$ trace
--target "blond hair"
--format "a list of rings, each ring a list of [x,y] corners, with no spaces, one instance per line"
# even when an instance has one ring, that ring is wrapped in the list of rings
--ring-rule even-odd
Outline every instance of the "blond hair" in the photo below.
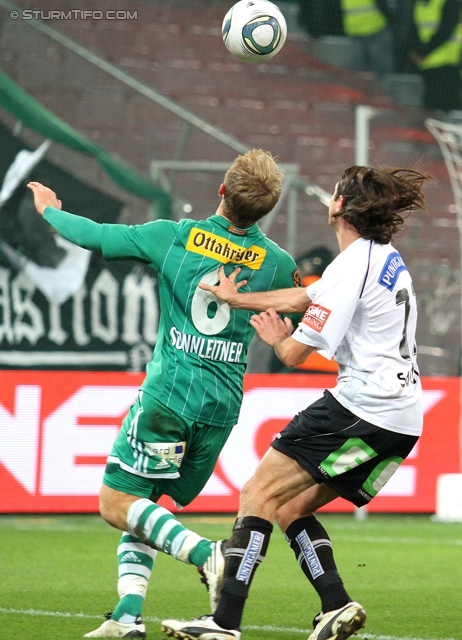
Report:
[[[284,176],[272,155],[268,152],[258,149],[253,149],[245,154],[238,156],[224,177],[225,193],[223,203],[223,212],[230,221],[238,227],[244,228],[249,227],[271,211],[275,206],[281,194]]]

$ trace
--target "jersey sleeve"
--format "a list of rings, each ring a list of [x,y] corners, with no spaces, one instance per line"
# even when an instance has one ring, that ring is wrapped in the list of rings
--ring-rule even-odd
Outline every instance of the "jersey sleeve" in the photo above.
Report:
[[[176,223],[164,220],[160,220],[140,225],[129,226],[118,224],[103,224],[102,243],[102,250],[103,256],[107,261],[122,260],[133,260],[159,267],[176,235],[175,229]]]
[[[84,217],[72,214],[68,212],[50,207],[46,207],[44,212],[43,217],[62,237],[75,244],[85,249],[92,251],[101,251],[102,225]]]
[[[347,331],[359,300],[364,280],[364,273],[355,262],[349,263],[342,259],[337,258],[325,270],[322,278],[308,287],[307,294],[312,302],[299,325],[292,336],[297,341],[314,347],[329,359],[331,359]]]
[[[301,286],[301,280],[297,266],[293,258],[286,252],[281,251],[278,255],[278,268],[272,289],[281,289]],[[298,325],[302,318],[302,314],[297,314],[283,314],[291,320],[294,326]]]
[[[301,286],[301,282],[298,270],[294,260],[288,253],[281,251],[277,253],[278,266],[273,284],[272,289],[282,289],[297,286]]]

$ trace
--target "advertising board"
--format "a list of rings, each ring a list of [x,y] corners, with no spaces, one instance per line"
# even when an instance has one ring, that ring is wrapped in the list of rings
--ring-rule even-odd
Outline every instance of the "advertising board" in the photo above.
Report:
[[[106,459],[124,416],[134,399],[144,376],[138,373],[98,372],[1,371],[0,379],[0,513],[98,512],[98,495]],[[206,512],[237,512],[240,489],[252,474],[272,439],[294,415],[322,395],[324,389],[334,386],[335,376],[300,374],[248,374],[245,379],[245,392],[240,418],[223,451],[213,474],[202,493],[185,511]],[[436,478],[443,473],[459,473],[461,469],[459,426],[460,402],[460,378],[423,378],[425,423],[424,434],[411,454],[368,507],[371,512],[435,512]],[[350,511],[355,507],[340,498],[326,507],[325,511]],[[164,497],[163,504],[174,510],[172,503]]]

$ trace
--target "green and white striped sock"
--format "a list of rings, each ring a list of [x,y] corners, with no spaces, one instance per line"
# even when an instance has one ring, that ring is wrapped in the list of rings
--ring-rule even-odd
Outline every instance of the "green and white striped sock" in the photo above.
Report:
[[[129,508],[127,516],[127,522],[130,533],[141,541],[153,548],[162,551],[180,561],[199,567],[203,565],[212,552],[213,542],[200,536],[184,527],[171,512],[147,499],[142,498],[133,503]]]
[[[142,608],[157,551],[142,542],[137,538],[126,532],[122,534],[117,551],[118,557],[118,591],[120,599],[118,604],[111,617],[115,620],[127,624],[135,621],[137,615],[142,615]]]

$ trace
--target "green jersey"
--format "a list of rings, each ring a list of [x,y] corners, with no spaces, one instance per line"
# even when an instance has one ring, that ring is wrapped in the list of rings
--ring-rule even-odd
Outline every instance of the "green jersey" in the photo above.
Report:
[[[218,284],[218,267],[223,266],[227,276],[237,265],[243,269],[239,277],[249,282],[241,291],[265,291],[298,285],[298,275],[295,262],[288,253],[266,237],[257,224],[247,229],[238,229],[222,216],[214,215],[206,220],[196,221],[188,219],[177,222],[161,220],[137,226],[114,225],[102,225],[102,252],[106,260],[136,260],[147,264],[157,270],[161,313],[157,340],[152,361],[147,366],[147,375],[141,388],[176,413],[196,421],[216,426],[230,427],[237,423],[243,392],[243,381],[248,347],[254,332],[249,322],[252,312],[233,309],[210,293],[201,289],[199,283]]]

